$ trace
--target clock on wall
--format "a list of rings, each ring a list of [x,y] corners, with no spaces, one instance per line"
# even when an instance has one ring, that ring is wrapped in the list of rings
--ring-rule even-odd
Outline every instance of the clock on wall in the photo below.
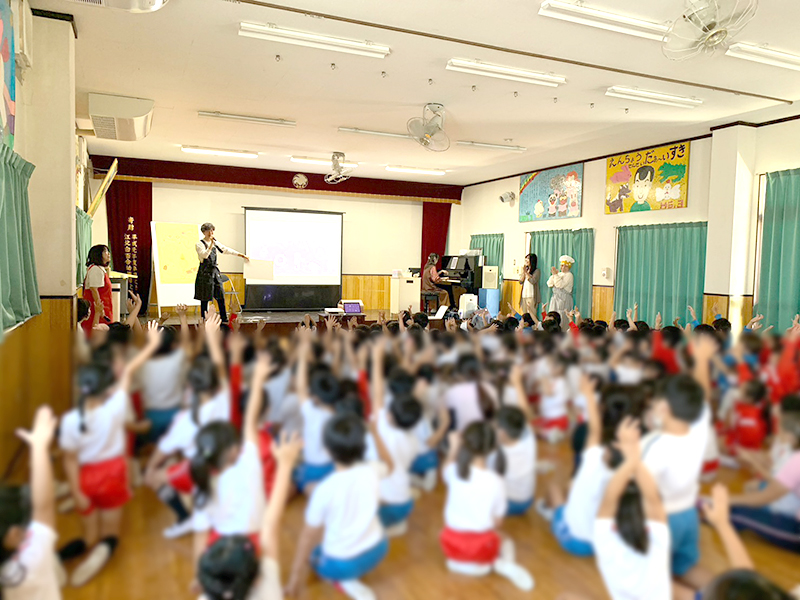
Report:
[[[296,189],[305,189],[308,184],[308,179],[306,175],[299,173],[294,175],[292,182]]]

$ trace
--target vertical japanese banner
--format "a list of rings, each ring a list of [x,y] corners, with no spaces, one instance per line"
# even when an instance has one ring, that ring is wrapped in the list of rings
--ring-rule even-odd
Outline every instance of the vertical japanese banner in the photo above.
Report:
[[[150,286],[151,270],[151,230],[150,223],[152,219],[152,182],[136,182],[115,180],[111,185],[106,195],[106,206],[108,222],[109,246],[111,253],[113,270],[138,276],[129,281],[129,290],[133,291],[141,296],[146,310]]]

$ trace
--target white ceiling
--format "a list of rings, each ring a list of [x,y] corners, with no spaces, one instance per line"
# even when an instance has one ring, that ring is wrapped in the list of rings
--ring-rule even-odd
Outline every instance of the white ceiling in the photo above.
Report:
[[[738,120],[761,121],[800,113],[797,106],[504,53],[223,0],[173,0],[157,13],[136,15],[59,0],[32,0],[33,7],[74,14],[78,32],[76,47],[77,117],[87,117],[89,91],[154,99],[156,105],[152,131],[146,139],[132,143],[89,138],[90,153],[324,173],[327,168],[289,163],[289,155],[326,157],[335,150],[360,163],[356,176],[465,184],[706,133],[712,125]],[[666,60],[656,42],[538,16],[539,0],[408,0],[400,1],[352,0],[293,0],[285,5],[633,71],[791,99],[800,99],[800,73],[718,55],[679,64]],[[446,106],[446,130],[452,139],[526,146],[524,153],[453,146],[444,153],[431,153],[409,140],[338,133],[339,126],[404,133],[407,119],[421,115],[425,102],[440,102]],[[390,45],[393,54],[382,60],[239,37],[238,22],[250,21]],[[800,18],[799,2],[762,1],[756,17],[737,39],[800,54],[796,25]],[[446,61],[454,56],[564,75],[568,83],[557,89],[445,71]],[[664,23],[680,14],[683,1],[586,0],[589,5]],[[614,84],[704,99],[702,107],[690,110],[608,98],[603,92]],[[298,126],[292,129],[198,118],[198,109],[297,120]],[[259,151],[258,160],[202,157],[181,153],[180,144]],[[385,172],[386,164],[447,169],[443,178]]]

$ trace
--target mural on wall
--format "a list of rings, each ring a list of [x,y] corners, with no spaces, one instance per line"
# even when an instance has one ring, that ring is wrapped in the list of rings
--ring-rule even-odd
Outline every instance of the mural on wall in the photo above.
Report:
[[[530,173],[520,177],[519,208],[519,222],[581,217],[582,197],[583,163]]]
[[[2,69],[3,93],[3,100],[0,104],[0,124],[2,128],[3,140],[12,150],[14,145],[15,115],[16,111],[15,102],[15,58],[12,13],[9,0],[0,0],[0,50],[0,69]]]
[[[607,158],[605,214],[610,214],[681,208],[687,207],[689,155],[690,145],[688,142],[664,146],[615,156]]]

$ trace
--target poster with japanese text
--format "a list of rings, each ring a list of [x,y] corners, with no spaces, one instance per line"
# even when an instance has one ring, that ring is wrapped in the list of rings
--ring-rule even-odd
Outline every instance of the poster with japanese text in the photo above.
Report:
[[[525,174],[520,177],[519,208],[519,222],[524,222],[581,217],[582,194],[583,164],[581,163]]]
[[[690,142],[684,142],[619,155],[607,158],[605,214],[636,212],[682,208],[687,207]]]

